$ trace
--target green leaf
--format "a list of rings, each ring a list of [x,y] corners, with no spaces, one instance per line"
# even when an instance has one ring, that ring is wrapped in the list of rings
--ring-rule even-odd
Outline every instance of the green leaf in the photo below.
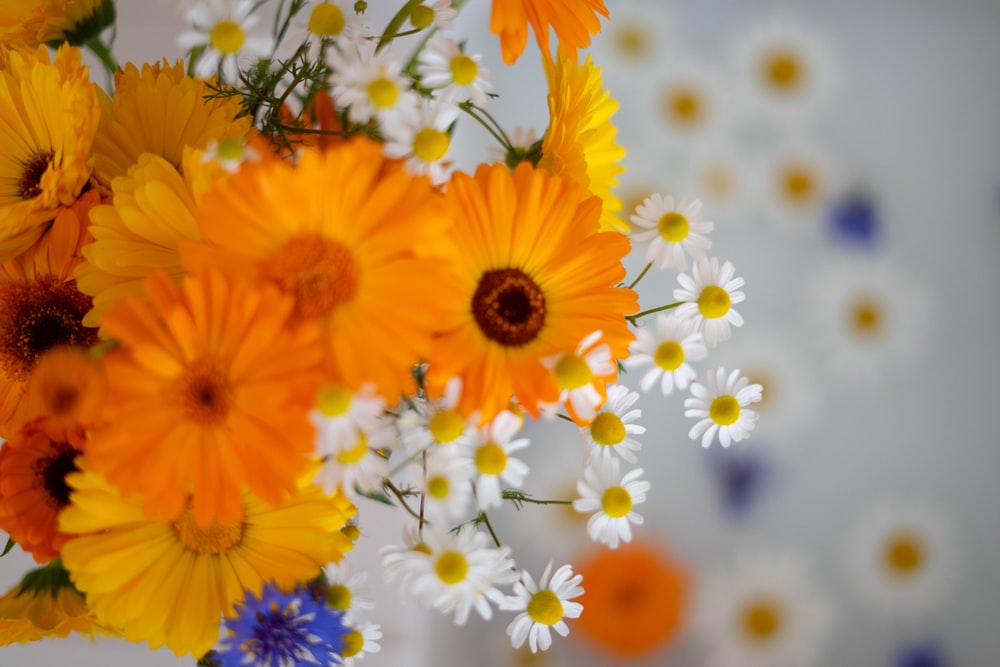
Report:
[[[0,558],[6,555],[12,550],[16,543],[12,538],[8,537],[7,542],[3,550],[0,554]]]
[[[390,506],[395,506],[395,503],[384,493],[380,491],[364,492],[356,489],[356,492],[360,495],[374,501]]]

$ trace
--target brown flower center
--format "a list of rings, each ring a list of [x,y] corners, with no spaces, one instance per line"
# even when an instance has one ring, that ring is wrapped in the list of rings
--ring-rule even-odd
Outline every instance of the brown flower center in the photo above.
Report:
[[[194,364],[178,379],[178,393],[181,404],[187,418],[202,425],[214,425],[223,421],[229,413],[233,399],[233,388],[221,363],[215,360],[207,359]]]
[[[35,199],[41,192],[41,180],[54,156],[53,151],[42,153],[38,153],[32,156],[25,164],[20,178],[18,181],[18,196],[25,200]]]
[[[473,316],[482,333],[489,339],[509,347],[519,347],[529,343],[535,339],[544,326],[546,311],[545,295],[535,281],[519,269],[508,268],[485,271],[481,278],[472,299],[471,307]]]
[[[360,270],[350,250],[339,242],[317,236],[307,236],[291,239],[264,263],[262,273],[264,278],[295,298],[294,317],[307,319],[328,315],[338,306],[352,298],[359,286]]]
[[[222,555],[241,544],[244,532],[243,521],[224,526],[213,523],[208,528],[201,528],[196,524],[192,507],[189,501],[184,511],[171,525],[175,535],[179,541],[187,550],[204,555]]]
[[[37,460],[34,467],[37,476],[46,492],[59,508],[68,506],[71,489],[65,480],[66,476],[78,470],[75,461],[80,452],[65,442],[51,442],[51,455]]]

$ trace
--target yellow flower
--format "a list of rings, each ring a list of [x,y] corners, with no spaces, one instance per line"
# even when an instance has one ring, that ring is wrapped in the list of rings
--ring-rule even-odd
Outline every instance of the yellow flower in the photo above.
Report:
[[[621,201],[612,191],[618,184],[617,176],[625,169],[619,162],[624,158],[625,149],[616,143],[617,130],[610,120],[620,106],[603,87],[600,71],[588,56],[581,66],[576,59],[560,51],[556,61],[545,59],[549,88],[548,102],[550,114],[550,125],[542,141],[542,156],[537,166],[577,184],[602,199],[601,229],[627,231],[629,227],[616,213],[622,209]]]
[[[179,170],[183,168],[183,155],[185,146],[203,150],[213,141],[246,138],[252,122],[249,116],[238,117],[242,109],[237,97],[204,98],[212,92],[205,80],[185,76],[183,60],[171,66],[165,60],[160,63],[143,65],[141,71],[131,62],[116,73],[114,98],[100,92],[101,119],[94,147],[96,163],[95,176],[107,186],[114,177],[126,175],[129,167],[138,162],[140,154],[148,152],[161,156]]]
[[[51,63],[47,47],[41,46],[36,49],[20,48],[0,51],[0,200],[0,261],[11,259],[40,237],[61,207],[73,203],[90,177],[93,165],[91,149],[99,114],[99,107],[87,66],[82,66],[80,49],[66,46],[60,48]]]
[[[112,24],[115,18],[115,6],[113,0],[0,0],[0,42],[24,41],[33,45],[59,43],[67,41],[74,45],[82,45]]]

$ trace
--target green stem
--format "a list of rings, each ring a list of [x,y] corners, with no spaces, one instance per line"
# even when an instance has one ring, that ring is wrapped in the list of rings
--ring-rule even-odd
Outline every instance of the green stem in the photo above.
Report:
[[[676,302],[674,303],[665,305],[642,311],[633,315],[627,316],[626,318],[631,324],[635,325],[638,319],[647,315],[675,308],[683,304],[685,302]]]
[[[379,51],[395,37],[400,28],[406,20],[408,20],[414,8],[422,4],[422,0],[408,0],[392,18],[386,28],[376,47],[376,52]]]
[[[570,505],[574,502],[570,500],[534,499],[527,496],[515,495],[508,495],[505,491],[502,496],[505,499],[521,502],[531,503],[541,505]]]
[[[383,487],[393,493],[393,494],[399,501],[405,510],[412,516],[421,522],[421,526],[423,525],[424,521],[421,515],[414,511],[405,500],[405,494],[401,491],[388,479],[383,479]]]
[[[499,548],[502,546],[499,540],[497,535],[492,526],[486,513],[482,511],[479,515],[482,522],[486,527],[492,538],[497,548]]]
[[[100,37],[95,37],[86,43],[87,48],[98,58],[107,70],[112,79],[119,66],[109,46],[103,42]]]
[[[483,111],[469,102],[459,104],[459,107],[477,121],[492,136],[496,139],[506,152],[511,152],[513,148],[508,138],[502,132],[498,133],[487,121],[478,115],[475,110]]]
[[[650,269],[654,264],[651,262],[645,266],[641,272],[632,283],[628,285],[628,289],[634,289],[636,285],[637,285]]]

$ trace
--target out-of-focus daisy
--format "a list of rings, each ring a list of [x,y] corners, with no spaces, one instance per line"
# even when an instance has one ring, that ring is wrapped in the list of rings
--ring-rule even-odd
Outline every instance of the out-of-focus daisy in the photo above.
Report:
[[[529,469],[524,462],[509,455],[527,447],[530,442],[527,438],[511,439],[521,428],[522,420],[512,412],[503,411],[481,430],[480,436],[470,449],[469,456],[477,474],[475,484],[476,499],[480,508],[485,510],[502,505],[501,482],[509,487],[520,487]]]
[[[319,591],[328,606],[335,611],[344,615],[345,622],[355,624],[366,619],[368,612],[375,607],[374,601],[367,595],[364,585],[368,577],[368,571],[355,571],[352,563],[348,558],[344,558],[338,563],[332,563],[323,568],[325,586]]]
[[[600,16],[608,18],[609,12],[602,0],[492,0],[492,10],[490,20],[490,31],[499,37],[503,62],[509,65],[518,59],[526,46],[529,26],[534,33],[540,49],[545,57],[550,55],[550,30],[555,32],[560,49],[575,58],[576,51],[590,45],[591,37],[601,31]]]
[[[453,21],[458,14],[458,10],[452,7],[452,0],[438,0],[431,5],[423,4],[413,8],[410,13],[409,20],[414,27],[421,30],[433,26],[440,30],[451,30],[453,26]]]
[[[696,440],[701,437],[703,447],[709,447],[717,432],[722,447],[727,447],[733,442],[738,442],[746,438],[754,427],[758,417],[756,411],[746,408],[750,403],[760,402],[763,388],[758,384],[750,384],[749,378],[741,375],[738,368],[727,374],[724,367],[708,370],[705,384],[696,382],[691,385],[692,397],[685,399],[685,416],[700,419],[689,432],[690,439]]]
[[[655,335],[647,326],[636,328],[637,340],[631,345],[631,354],[624,362],[627,369],[649,366],[640,379],[640,386],[643,391],[650,391],[658,382],[664,396],[672,394],[674,389],[683,390],[695,379],[696,373],[689,362],[702,360],[708,355],[702,334],[696,330],[698,324],[692,319],[678,317],[674,314],[662,313],[657,316],[655,323]]]
[[[552,574],[551,583],[549,577],[553,565],[549,561],[537,586],[529,571],[522,571],[520,581],[515,582],[512,596],[506,597],[501,603],[501,609],[520,612],[506,629],[514,648],[520,648],[527,640],[532,653],[550,648],[552,639],[550,628],[562,636],[568,636],[569,628],[563,619],[578,618],[583,610],[581,603],[571,601],[583,594],[584,590],[580,585],[584,577],[574,573],[571,565],[567,564],[560,567]]]
[[[713,257],[698,260],[694,263],[692,276],[682,273],[677,277],[681,287],[674,290],[673,297],[683,303],[675,309],[678,318],[689,318],[695,321],[698,329],[703,335],[707,348],[713,348],[731,337],[730,325],[740,327],[743,323],[743,318],[731,307],[745,300],[745,294],[740,289],[746,283],[742,277],[735,277],[735,270],[731,262],[727,261],[720,267],[718,258]]]
[[[381,646],[378,642],[383,636],[380,625],[370,622],[359,623],[355,622],[348,622],[348,632],[344,638],[344,648],[342,652],[340,663],[343,667],[355,667],[356,662],[362,660],[366,655],[377,653],[381,650]]]
[[[696,192],[706,207],[712,211],[714,219],[729,224],[742,224],[757,204],[759,191],[757,187],[758,180],[748,155],[744,154],[729,140],[716,140],[700,144],[691,152],[690,159],[679,180],[680,185],[686,192]]]
[[[182,48],[189,49],[201,46],[205,48],[195,67],[195,73],[206,79],[221,70],[224,79],[227,83],[236,84],[239,80],[238,58],[254,59],[266,57],[272,49],[273,41],[269,35],[254,35],[247,33],[258,23],[258,17],[252,14],[256,5],[250,0],[199,0],[185,14],[186,19],[192,23],[192,29],[180,35],[178,42]]]
[[[231,138],[220,141],[212,140],[208,143],[202,157],[203,162],[215,162],[224,170],[231,173],[237,172],[244,162],[251,161],[257,162],[261,156],[260,152],[246,140]]]
[[[376,118],[383,127],[390,127],[399,119],[415,112],[417,108],[417,95],[411,89],[410,82],[404,72],[405,60],[393,50],[391,44],[376,51],[376,42],[366,39],[346,39],[339,42],[326,52],[326,59],[332,70],[329,82],[332,88],[332,96],[338,107],[346,108],[349,120],[354,123],[363,124]]]
[[[594,38],[591,50],[596,60],[615,73],[614,81],[621,79],[634,82],[639,74],[645,75],[653,67],[659,66],[667,55],[675,46],[675,35],[662,5],[649,3],[642,0],[618,0],[614,6],[614,21],[609,21],[601,33]]]
[[[641,113],[642,124],[646,129],[649,140],[659,144],[670,150],[687,152],[692,145],[710,141],[720,136],[728,126],[727,87],[718,74],[709,68],[693,62],[675,64],[643,86]]]
[[[450,524],[468,519],[472,514],[472,493],[475,467],[468,459],[450,451],[435,448],[426,454],[421,465],[411,465],[408,469],[412,482],[412,489],[423,493],[423,505],[425,513],[430,520]]]
[[[310,414],[310,419],[317,428],[317,453],[321,455],[330,454],[340,451],[346,446],[354,445],[361,433],[374,431],[381,426],[381,420],[386,408],[385,399],[377,394],[371,384],[365,385],[358,391],[353,391],[341,384],[329,382],[321,386],[317,396],[314,409]]]
[[[428,174],[433,184],[439,184],[446,180],[447,160],[451,143],[451,130],[459,112],[458,107],[439,101],[420,99],[416,113],[400,119],[383,128],[386,140],[384,147],[385,154],[390,157],[405,159],[407,168],[414,174]]]
[[[313,2],[300,10],[292,20],[290,25],[294,29],[289,32],[290,42],[297,45],[308,42],[307,57],[310,62],[317,62],[321,55],[324,45],[332,41],[351,35],[362,26],[362,18],[354,13],[345,0],[324,0]]]
[[[732,569],[708,572],[700,578],[692,625],[695,636],[705,645],[708,653],[705,664],[710,667],[808,667],[816,663],[823,654],[833,621],[832,608],[825,598],[815,592],[803,563],[794,556],[783,554],[772,555],[754,554],[739,558]]]
[[[832,375],[843,380],[859,380],[872,383],[883,377],[887,370],[897,368],[915,359],[925,343],[929,319],[929,300],[923,286],[912,276],[891,260],[865,257],[851,257],[828,261],[820,266],[807,284],[808,316],[816,341],[815,352]]]
[[[587,335],[573,351],[566,352],[549,358],[543,361],[551,370],[557,381],[560,391],[559,402],[564,405],[574,421],[581,424],[589,422],[606,399],[606,383],[615,381],[617,373],[617,367],[612,359],[610,347],[601,340],[602,332],[597,330]]]
[[[465,415],[458,410],[463,392],[463,384],[460,378],[453,378],[446,384],[443,396],[435,400],[416,398],[409,402],[410,407],[405,410],[397,421],[403,445],[408,455],[416,455],[436,445],[441,445],[452,454],[457,454],[459,447],[472,445],[476,438],[476,418]]]
[[[573,501],[573,508],[579,513],[593,513],[588,521],[587,530],[592,540],[616,548],[620,541],[629,542],[632,537],[630,524],[639,525],[643,524],[643,517],[633,510],[635,506],[645,501],[647,492],[650,488],[650,483],[639,478],[644,474],[641,468],[634,469],[621,476],[619,470],[620,460],[613,458],[599,458],[590,462],[584,470],[584,479],[577,482],[577,490],[581,497]]]
[[[373,493],[381,489],[384,478],[390,474],[388,456],[398,442],[395,426],[388,420],[379,419],[367,428],[357,430],[353,440],[321,450],[322,464],[313,480],[329,493],[338,488],[347,496],[355,500],[359,494]]]
[[[637,243],[648,243],[645,259],[659,269],[673,268],[682,271],[687,269],[687,254],[695,260],[705,258],[705,252],[713,243],[703,235],[713,232],[715,223],[704,221],[701,200],[682,199],[676,203],[672,195],[663,196],[653,192],[631,215],[630,220],[634,226],[644,231],[635,231],[632,236]]]
[[[443,33],[439,33],[430,39],[425,48],[420,51],[417,70],[422,86],[430,89],[434,95],[443,101],[451,103],[457,103],[470,100],[478,107],[485,107],[487,100],[487,94],[493,91],[489,70],[481,66],[482,54],[465,54],[454,39]]]
[[[947,514],[934,504],[918,498],[886,499],[866,509],[847,537],[846,548],[852,583],[858,596],[875,609],[887,615],[901,617],[926,614],[941,607],[952,592],[959,573],[953,530]]]
[[[631,409],[640,396],[623,385],[612,385],[607,388],[607,400],[587,427],[580,429],[589,446],[587,451],[591,457],[609,457],[616,454],[626,461],[633,464],[637,462],[636,452],[640,451],[641,443],[629,436],[640,435],[646,432],[645,427],[632,423],[641,416],[641,409]]]
[[[757,190],[766,224],[791,232],[816,234],[821,230],[824,217],[833,194],[840,189],[840,175],[828,150],[809,140],[794,138],[777,143],[762,159],[755,169]]]

